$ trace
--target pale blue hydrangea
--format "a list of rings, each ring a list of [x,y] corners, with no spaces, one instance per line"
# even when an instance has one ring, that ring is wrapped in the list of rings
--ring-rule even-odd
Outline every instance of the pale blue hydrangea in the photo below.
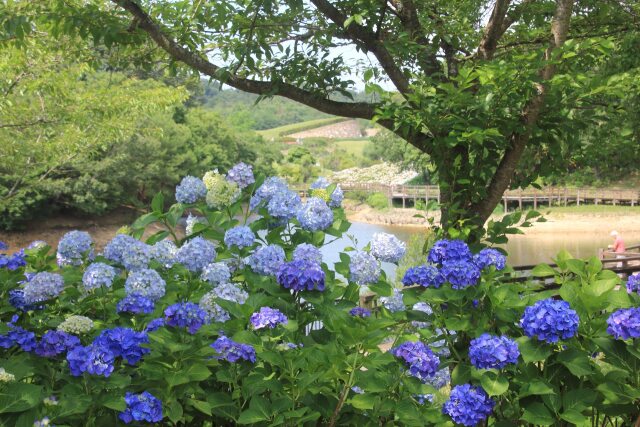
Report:
[[[256,249],[247,259],[247,263],[254,272],[261,275],[275,275],[280,267],[285,261],[285,254],[283,248],[277,245],[269,245],[267,246],[262,246]]]
[[[244,304],[248,298],[249,294],[245,291],[238,285],[231,283],[223,283],[214,288],[211,292],[218,298],[238,303],[239,304]]]
[[[201,274],[201,279],[215,286],[216,285],[229,282],[231,277],[231,273],[227,264],[222,262],[217,262],[206,265]]]
[[[252,169],[252,166],[241,162],[231,168],[228,172],[227,176],[227,180],[236,184],[241,189],[243,189],[255,182],[255,180]]]
[[[105,247],[103,252],[103,256],[108,259],[112,261],[117,263],[122,264],[122,255],[125,249],[136,242],[137,240],[130,236],[125,234],[117,234]]]
[[[85,290],[90,291],[103,287],[110,288],[117,273],[116,269],[104,263],[96,262],[88,266],[83,275],[83,279],[82,280]]]
[[[318,248],[313,245],[306,243],[302,243],[296,247],[293,253],[293,259],[296,260],[300,259],[308,261],[315,263],[319,265],[322,263],[322,253]]]
[[[42,240],[34,240],[36,241],[32,241],[27,247],[27,249],[32,249],[36,250],[48,246],[47,242],[46,242]]]
[[[207,314],[208,321],[225,322],[230,319],[229,313],[218,305],[216,301],[220,299],[233,302],[240,304],[244,304],[248,298],[248,293],[246,292],[237,285],[229,283],[223,283],[218,286],[203,296],[199,303],[200,306]]]
[[[65,234],[60,241],[58,245],[57,256],[57,261],[60,266],[75,265],[81,265],[85,259],[92,260],[94,257],[93,242],[89,233],[83,231],[75,230]]]
[[[178,249],[174,242],[168,239],[164,239],[155,243],[150,249],[150,254],[152,259],[159,263],[165,268],[171,268],[175,262],[175,259]]]
[[[127,270],[132,271],[147,268],[151,258],[151,251],[149,245],[138,240],[134,240],[131,244],[124,249],[122,253],[122,264]]]
[[[230,316],[228,312],[221,307],[216,303],[217,296],[212,292],[208,292],[200,299],[199,304],[200,308],[205,311],[206,315],[206,321],[209,323],[214,322],[223,323],[230,320]]]
[[[405,310],[405,306],[403,300],[403,294],[397,289],[393,289],[393,295],[388,297],[381,297],[380,302],[385,308],[391,312],[397,312]]]
[[[189,176],[185,176],[176,188],[175,194],[176,200],[180,203],[190,204],[198,201],[206,196],[207,189],[203,181],[197,177]]]
[[[163,297],[165,293],[166,284],[164,280],[155,270],[149,269],[142,269],[130,273],[125,283],[125,290],[128,295],[134,294],[136,293],[155,301]]]
[[[226,231],[224,238],[224,242],[227,247],[230,248],[233,246],[240,248],[250,247],[254,243],[255,235],[251,229],[247,226],[236,226]]]
[[[185,230],[185,234],[188,236],[194,233],[194,227],[196,224],[200,224],[207,225],[208,223],[206,217],[194,216],[190,214],[189,214],[186,220]]]
[[[213,262],[216,256],[216,252],[213,243],[199,236],[198,236],[185,243],[178,251],[176,255],[176,260],[183,265],[189,270],[193,272],[199,272],[207,265]]]
[[[329,180],[325,177],[319,177],[311,184],[310,188],[311,190],[318,189],[326,189],[330,184]]]
[[[282,191],[278,191],[272,196],[267,204],[267,208],[269,215],[279,221],[279,223],[284,223],[295,216],[301,205],[301,199],[297,192],[283,189]]]
[[[64,290],[64,280],[62,276],[55,273],[45,272],[41,272],[36,274],[25,284],[23,296],[26,303],[31,304],[46,301],[56,297]]]
[[[252,197],[250,201],[250,209],[255,210],[264,202],[265,204],[268,203],[272,196],[276,193],[282,191],[287,191],[288,187],[287,183],[282,179],[278,177],[268,177],[264,182],[256,191]]]
[[[379,279],[381,271],[379,261],[370,254],[361,250],[351,256],[350,265],[350,280],[360,285],[364,285],[372,283],[376,283]]]
[[[330,196],[330,199],[328,205],[332,208],[337,208],[341,207],[342,202],[344,198],[344,193],[340,186],[341,185],[337,185],[335,189]]]
[[[334,217],[333,216],[333,212],[325,202],[324,200],[316,197],[310,197],[307,201],[299,210],[297,214],[297,219],[303,229],[310,231],[317,231],[324,230],[332,225]]]
[[[372,238],[370,246],[372,255],[381,261],[393,263],[397,263],[404,255],[406,251],[406,244],[393,235],[386,233],[375,233]]]

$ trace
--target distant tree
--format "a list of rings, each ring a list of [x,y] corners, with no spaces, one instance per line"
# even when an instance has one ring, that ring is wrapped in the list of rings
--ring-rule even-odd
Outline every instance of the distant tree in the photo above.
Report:
[[[635,55],[625,41],[638,35],[640,7],[638,2],[592,0],[381,0],[277,0],[227,1],[205,0],[194,2],[168,0],[43,0],[36,2],[21,0],[6,3],[1,26],[5,39],[22,40],[39,30],[90,37],[94,43],[147,53],[156,45],[167,55],[173,68],[182,62],[193,70],[234,88],[266,97],[278,95],[306,104],[323,112],[348,117],[373,119],[428,155],[437,168],[442,204],[441,224],[446,228],[464,223],[482,227],[508,187],[526,186],[560,167],[579,140],[577,131],[593,121],[599,112],[616,104],[617,97],[639,89],[632,65],[610,74],[604,67],[613,57]],[[378,96],[374,100],[351,102],[334,97],[336,93],[349,97],[354,74],[367,83],[367,91]],[[369,54],[360,68],[332,52],[339,45]],[[379,84],[384,79],[396,88],[388,93]]]
[[[434,172],[432,163],[428,155],[424,152],[411,145],[396,135],[388,131],[382,131],[372,138],[370,142],[364,147],[363,154],[365,158],[374,161],[386,161],[399,164],[404,169],[411,169],[420,173],[422,180],[426,183],[434,183]]]

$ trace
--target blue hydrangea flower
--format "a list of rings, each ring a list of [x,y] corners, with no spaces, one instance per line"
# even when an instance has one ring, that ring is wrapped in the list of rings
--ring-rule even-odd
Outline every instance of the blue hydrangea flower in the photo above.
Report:
[[[329,207],[333,208],[337,208],[341,207],[342,202],[344,198],[344,193],[340,186],[341,185],[337,185],[335,189],[330,196],[330,199],[328,203]]]
[[[14,271],[21,267],[26,266],[27,262],[25,257],[24,250],[19,250],[21,251],[15,253],[11,255],[0,254],[0,268],[5,268],[10,271]]]
[[[481,270],[490,266],[494,266],[496,270],[500,271],[504,269],[506,265],[506,257],[499,251],[495,249],[491,248],[482,249],[478,254],[473,256],[473,261]]]
[[[640,296],[640,273],[636,273],[628,277],[628,280],[626,286],[628,293],[638,293]]]
[[[75,230],[65,234],[60,241],[58,245],[57,256],[57,261],[60,266],[71,265],[81,265],[85,258],[91,260],[94,258],[93,243],[89,233],[83,231]]]
[[[311,191],[312,190],[317,189],[326,189],[330,184],[329,180],[325,177],[318,177],[310,186]]]
[[[180,183],[177,185],[175,193],[176,201],[187,204],[195,203],[206,196],[207,189],[204,183],[201,179],[191,176],[185,176]]]
[[[478,369],[502,369],[508,364],[517,364],[518,358],[520,354],[517,343],[513,340],[505,336],[495,336],[485,333],[471,341],[469,351],[470,362]]]
[[[467,426],[475,426],[487,419],[492,412],[495,405],[495,401],[493,401],[481,387],[473,386],[469,384],[456,385],[452,390],[448,401],[443,406],[443,413],[450,416],[455,423]]]
[[[311,244],[306,243],[302,243],[295,248],[293,254],[293,260],[304,260],[315,263],[319,265],[322,263],[322,254],[320,250],[315,246]]]
[[[275,193],[288,190],[287,182],[278,177],[268,177],[264,182],[257,190],[250,200],[250,209],[254,211],[264,202],[265,204],[268,203],[271,198]]]
[[[562,339],[568,339],[574,336],[577,332],[579,322],[579,318],[575,310],[571,309],[568,302],[550,299],[537,301],[534,305],[526,307],[519,324],[523,329],[526,335],[530,337],[536,337],[540,340],[550,343],[555,343]]]
[[[25,284],[23,296],[26,303],[31,304],[42,302],[56,297],[64,290],[64,280],[62,276],[55,273],[41,272],[36,274]]]
[[[219,355],[217,358],[226,360],[232,363],[234,363],[242,359],[250,362],[255,363],[256,357],[255,349],[250,345],[235,342],[225,336],[220,336],[214,343],[210,345]]]
[[[429,265],[422,265],[420,266],[412,267],[407,270],[402,280],[403,286],[421,285],[419,286],[438,288],[443,284],[445,279],[436,267]]]
[[[404,255],[406,251],[406,244],[393,235],[386,233],[375,233],[372,238],[370,245],[371,249],[371,255],[384,262],[397,263]]]
[[[403,300],[403,294],[397,289],[393,289],[393,295],[388,297],[381,297],[380,302],[386,309],[393,313],[405,310],[405,306]]]
[[[155,243],[150,249],[150,254],[151,258],[161,264],[165,268],[171,268],[175,262],[176,252],[177,254],[178,249],[174,242],[168,239],[164,239]]]
[[[231,277],[231,273],[227,264],[222,262],[217,262],[206,265],[201,274],[201,279],[209,283],[214,286],[223,283],[229,282]]]
[[[252,270],[254,272],[261,275],[275,275],[280,267],[285,262],[285,254],[283,248],[277,245],[270,245],[266,246],[262,246],[255,250],[247,259],[247,263]]]
[[[261,307],[259,311],[252,314],[250,318],[250,321],[254,329],[261,329],[267,327],[272,329],[281,324],[286,324],[288,321],[287,317],[279,310],[268,307]]]
[[[284,223],[295,216],[300,208],[301,204],[301,200],[299,195],[297,192],[286,189],[281,189],[283,190],[274,193],[267,203],[267,210],[270,216],[276,219],[280,224]]]
[[[26,312],[26,311],[39,310],[44,309],[44,305],[34,304],[26,304],[24,297],[24,289],[13,289],[9,291],[9,303],[18,310]]]
[[[183,265],[189,270],[193,272],[199,272],[207,265],[213,262],[216,257],[215,247],[213,243],[199,236],[197,236],[186,243],[179,249],[176,256],[176,260]]]
[[[204,310],[206,314],[206,322],[209,323],[215,322],[218,323],[223,323],[227,321],[231,318],[228,312],[216,303],[217,296],[213,292],[209,292],[201,298],[198,304],[200,308]]]
[[[122,264],[127,270],[132,271],[143,269],[148,267],[148,265],[151,260],[151,247],[145,243],[135,239],[132,243],[123,249],[122,256]]]
[[[224,238],[224,242],[226,246],[230,248],[233,246],[240,248],[250,247],[254,243],[255,235],[251,229],[247,226],[236,226],[226,231]]]
[[[164,318],[158,318],[154,319],[148,323],[145,329],[145,332],[152,332],[157,330],[165,325],[165,323]]]
[[[391,350],[391,354],[404,360],[407,367],[409,375],[413,376],[424,382],[435,375],[438,369],[440,362],[438,356],[434,354],[430,348],[420,341],[414,342],[407,341]]]
[[[190,334],[194,334],[207,322],[207,313],[196,304],[189,302],[184,303],[177,303],[172,305],[165,309],[165,324],[169,326],[181,328],[186,328]]]
[[[124,423],[128,424],[134,421],[142,421],[150,423],[158,423],[163,419],[162,402],[150,393],[145,390],[143,393],[135,394],[127,392],[125,396],[125,402],[127,406],[124,412],[119,413],[119,417]]]
[[[109,349],[93,344],[86,347],[78,346],[68,351],[66,358],[72,375],[79,376],[86,372],[92,375],[101,375],[108,378],[114,369],[115,356]]]
[[[323,291],[325,288],[325,274],[319,265],[305,260],[296,260],[282,264],[279,269],[277,275],[278,283],[287,289],[290,289],[294,291],[313,290]]]
[[[143,269],[137,271],[131,272],[125,282],[125,290],[127,295],[136,294],[143,296],[155,301],[163,297],[165,293],[166,283],[156,271],[151,269]]]
[[[220,307],[216,302],[217,299],[220,299],[233,302],[240,304],[244,304],[248,298],[248,293],[240,288],[239,286],[231,283],[225,283],[219,285],[202,297],[198,305],[207,313],[207,322],[213,321],[223,323],[230,319],[229,313]]]
[[[38,356],[51,358],[63,353],[81,344],[79,338],[73,335],[60,331],[50,331],[45,332],[35,348],[35,352]]]
[[[363,318],[372,316],[371,315],[371,311],[369,309],[361,307],[355,307],[349,311],[349,314],[355,317],[359,317]]]
[[[625,340],[631,338],[635,339],[640,337],[640,307],[635,308],[620,309],[612,313],[607,320],[607,326],[608,324],[607,332],[617,339]]]
[[[461,240],[450,240],[445,239],[435,242],[430,250],[427,258],[429,262],[436,264],[442,264],[447,261],[467,261],[472,259],[472,254],[467,244]]]
[[[451,377],[449,368],[445,368],[437,371],[434,377],[427,379],[426,383],[431,385],[438,390],[451,383]]]
[[[150,299],[137,293],[133,293],[128,295],[117,303],[116,309],[118,313],[125,313],[138,314],[142,313],[147,314],[153,312],[155,307],[154,302]]]
[[[13,322],[17,321],[17,315],[12,320],[8,325],[10,330],[5,334],[0,336],[0,348],[8,349],[17,344],[24,352],[32,352],[36,347],[37,343],[35,334],[20,327],[14,325]]]
[[[136,242],[138,241],[131,236],[124,234],[117,234],[105,247],[103,253],[104,257],[110,260],[119,264],[122,264],[122,256],[125,249]]]
[[[447,282],[451,283],[453,289],[463,289],[467,287],[476,285],[480,278],[481,272],[474,262],[466,260],[448,260],[443,263],[440,272]]]
[[[360,285],[364,285],[378,282],[381,271],[380,265],[377,259],[367,252],[361,251],[351,255],[350,266],[350,280]]]
[[[231,283],[226,283],[216,286],[211,292],[215,297],[229,301],[235,302],[239,304],[244,304],[248,298],[248,293],[239,287],[241,286]]]
[[[121,357],[127,361],[129,365],[134,365],[139,362],[144,355],[151,352],[148,348],[141,347],[142,344],[148,344],[149,340],[146,332],[137,332],[129,328],[118,327],[104,330],[93,342],[93,346],[105,349],[112,353],[114,357]]]
[[[306,202],[298,211],[296,216],[298,221],[303,229],[306,230],[315,232],[316,231],[324,230],[332,225],[334,217],[333,216],[333,212],[325,202],[324,200],[316,197],[311,197]]]
[[[91,291],[103,287],[110,288],[117,273],[115,268],[103,263],[97,262],[88,266],[83,275],[82,283],[86,291]]]
[[[418,394],[413,396],[416,400],[418,404],[423,405],[428,402],[431,403],[433,402],[433,398],[434,398],[433,394]]]
[[[241,189],[243,189],[255,182],[255,180],[252,169],[252,166],[241,162],[231,168],[228,172],[227,176],[227,180],[236,184]]]

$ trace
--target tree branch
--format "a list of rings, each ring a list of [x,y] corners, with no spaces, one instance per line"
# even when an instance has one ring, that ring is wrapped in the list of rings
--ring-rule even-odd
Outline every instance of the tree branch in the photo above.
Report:
[[[354,103],[334,101],[284,82],[272,81],[262,81],[249,79],[231,74],[227,70],[212,63],[199,53],[191,51],[180,45],[165,33],[161,28],[138,4],[131,0],[110,0],[114,3],[126,10],[139,21],[138,27],[146,32],[154,41],[160,47],[168,53],[171,57],[188,65],[196,70],[236,89],[260,95],[279,95],[307,105],[320,111],[345,117],[371,119],[374,117],[377,105],[363,102]],[[389,127],[385,122],[384,126]]]
[[[485,60],[491,59],[496,48],[499,39],[504,33],[509,26],[504,26],[508,8],[511,0],[496,0],[494,7],[489,20],[485,27],[483,35],[477,51],[478,57]]]

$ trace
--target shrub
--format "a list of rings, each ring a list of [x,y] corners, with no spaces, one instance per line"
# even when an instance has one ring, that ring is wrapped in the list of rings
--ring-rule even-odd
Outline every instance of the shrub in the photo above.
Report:
[[[465,425],[562,425],[633,424],[640,405],[639,361],[640,303],[635,277],[627,292],[614,272],[604,271],[598,259],[579,261],[562,252],[556,260],[557,269],[543,264],[532,271],[533,277],[551,277],[556,286],[547,289],[536,282],[507,282],[503,254],[488,248],[475,253],[462,241],[436,240],[427,258],[417,256],[403,292],[393,288],[367,246],[342,254],[333,269],[309,249],[344,235],[350,227],[339,207],[332,210],[333,222],[315,221],[314,231],[304,230],[296,220],[270,216],[267,206],[281,192],[289,191],[284,181],[258,179],[221,210],[208,208],[203,196],[189,204],[175,204],[165,211],[161,194],[154,198],[151,211],[130,226],[131,236],[114,238],[105,257],[72,235],[59,250],[74,252],[74,263],[58,262],[47,245],[25,250],[26,266],[0,254],[0,348],[0,418],[5,425],[31,425],[34,421],[68,425],[114,426],[118,420],[176,425],[451,425],[451,421]],[[177,238],[176,225],[186,211],[206,217],[186,239]],[[256,237],[246,245],[223,245],[226,230],[246,225]],[[366,310],[359,306],[361,287],[354,280],[367,284],[378,304]],[[317,199],[305,212],[305,223],[317,209],[325,219],[328,208]],[[121,260],[130,258],[133,245],[136,261],[128,272]],[[82,280],[88,270],[92,279],[108,270],[108,280]],[[177,246],[169,244],[156,245],[171,236]],[[223,272],[211,280],[213,268]],[[149,225],[157,232],[144,233]],[[391,351],[382,350],[391,341]]]
[[[376,192],[369,195],[366,200],[368,205],[375,209],[379,209],[380,210],[385,209],[389,206],[389,202],[387,197],[384,193]]]

